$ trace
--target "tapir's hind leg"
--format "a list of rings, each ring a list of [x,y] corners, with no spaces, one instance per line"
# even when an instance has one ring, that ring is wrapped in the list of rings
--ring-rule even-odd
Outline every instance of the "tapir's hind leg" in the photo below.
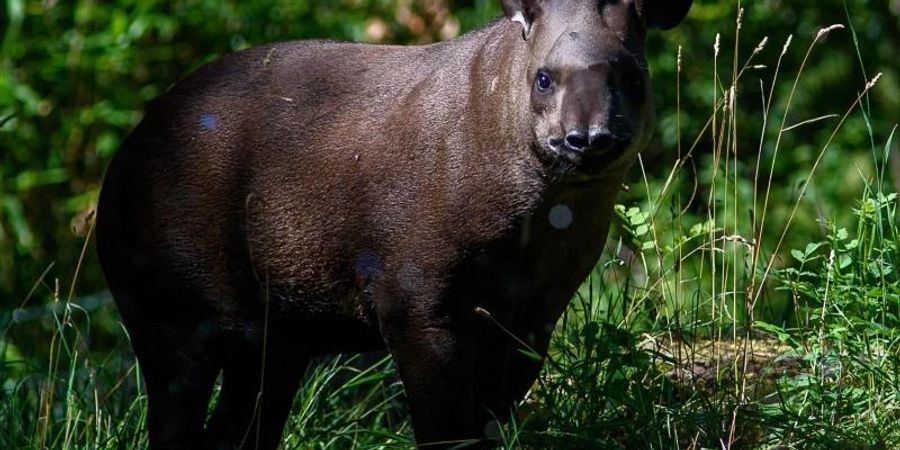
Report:
[[[233,353],[227,357],[223,371],[223,385],[213,414],[209,420],[206,431],[208,448],[219,450],[250,449],[259,450],[273,450],[277,448],[297,390],[309,361],[305,355],[273,346],[263,351],[261,342],[250,343],[243,340],[231,348]],[[268,342],[278,341],[274,336],[269,336]]]
[[[202,431],[214,383],[220,368],[215,353],[214,340],[206,335],[206,330],[154,321],[152,317],[148,317],[137,326],[134,319],[125,323],[132,335],[132,342],[147,389],[148,399],[148,429],[151,450],[202,449]]]
[[[198,363],[173,357],[165,368],[162,363],[154,364],[141,363],[148,394],[148,423],[150,446],[151,450],[201,449],[203,423],[217,372],[215,368],[204,363]],[[139,356],[139,362],[148,360]]]

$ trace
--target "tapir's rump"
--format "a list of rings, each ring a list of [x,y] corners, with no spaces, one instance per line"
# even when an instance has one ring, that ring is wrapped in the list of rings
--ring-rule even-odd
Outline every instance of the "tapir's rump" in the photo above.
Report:
[[[615,194],[638,151],[647,143],[654,118],[642,44],[647,29],[674,27],[688,11],[689,0],[502,0],[507,18],[450,42],[418,47],[380,46],[313,41],[271,44],[224,57],[196,71],[148,107],[146,116],[125,142],[107,172],[98,210],[97,239],[101,263],[136,352],[148,390],[150,448],[276,448],[309,358],[326,353],[388,349],[395,359],[409,404],[417,443],[438,449],[466,439],[486,448],[485,428],[506,418],[534,381],[541,364],[519,351],[523,342],[539,353],[545,352],[555,323],[602,251]],[[221,372],[224,383],[211,417],[207,411],[214,382]]]

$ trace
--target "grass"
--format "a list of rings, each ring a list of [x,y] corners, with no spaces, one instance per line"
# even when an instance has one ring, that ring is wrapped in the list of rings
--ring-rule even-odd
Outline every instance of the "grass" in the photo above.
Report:
[[[704,127],[679,144],[677,161],[662,180],[647,177],[643,159],[637,164],[643,176],[632,188],[631,201],[616,208],[617,222],[607,253],[559,323],[544,370],[514,419],[501,428],[499,448],[795,449],[900,449],[900,324],[900,232],[897,225],[897,195],[889,190],[885,169],[895,129],[880,147],[868,117],[867,96],[878,77],[866,78],[856,98],[834,100],[845,105],[820,116],[795,120],[791,108],[796,94],[803,89],[803,69],[827,34],[856,32],[831,25],[814,36],[787,38],[773,57],[768,40],[742,60],[736,49],[728,62],[718,39],[713,50],[717,58],[710,87],[712,112]],[[38,280],[36,292],[48,292],[49,359],[37,362],[21,354],[4,338],[27,323],[10,322],[0,340],[0,448],[125,449],[145,448],[146,398],[125,332],[119,328],[118,341],[99,354],[92,349],[95,312],[85,312],[73,298],[77,269],[67,289]],[[285,433],[284,448],[360,449],[409,448],[413,444],[400,386],[389,358],[356,355],[324,359],[310,370]],[[819,169],[848,120],[862,118],[870,135],[873,171],[859,173],[863,188],[841,218],[815,215]],[[832,132],[809,161],[807,174],[793,189],[779,190],[774,174],[785,134],[827,124]],[[745,126],[740,114],[746,83],[754,83],[762,65],[775,67],[767,80],[759,79],[763,115],[757,128]],[[782,57],[805,40],[808,46],[789,93],[778,93],[771,88],[782,74]],[[799,222],[813,223],[821,233],[797,237],[794,226]],[[735,50],[740,37],[740,26],[734,30]]]

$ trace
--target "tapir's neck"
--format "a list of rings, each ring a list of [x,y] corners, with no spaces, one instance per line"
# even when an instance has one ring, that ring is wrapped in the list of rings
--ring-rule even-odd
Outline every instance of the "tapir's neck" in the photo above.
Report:
[[[448,64],[461,66],[450,69],[458,75],[468,76],[467,102],[460,102],[473,110],[459,111],[461,115],[486,120],[478,123],[479,129],[484,131],[483,142],[503,143],[523,152],[530,152],[532,133],[529,121],[530,85],[527,72],[528,62],[528,44],[523,37],[521,25],[502,17],[481,29],[467,34],[456,40],[437,45],[441,51],[456,54],[467,54],[464,58],[447,58]]]
[[[528,73],[528,47],[519,24],[502,18],[487,27],[485,41],[479,50],[480,63],[475,69],[475,80],[482,85],[477,87],[485,92],[494,92],[492,98],[505,98],[506,101],[497,102],[494,106],[499,108],[501,116],[504,120],[497,124],[496,130],[512,139],[518,139],[518,145],[530,148],[533,134],[530,122],[530,77]]]

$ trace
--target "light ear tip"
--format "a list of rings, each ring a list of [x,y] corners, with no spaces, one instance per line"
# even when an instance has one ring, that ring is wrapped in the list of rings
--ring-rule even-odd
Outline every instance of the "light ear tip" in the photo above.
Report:
[[[527,37],[530,33],[531,28],[531,24],[522,11],[516,11],[508,18],[513,22],[520,24],[522,27],[522,32],[523,38],[527,39]]]
[[[529,24],[523,13],[520,11],[516,11],[510,18],[511,21],[515,22],[520,24],[527,29],[529,26]]]

